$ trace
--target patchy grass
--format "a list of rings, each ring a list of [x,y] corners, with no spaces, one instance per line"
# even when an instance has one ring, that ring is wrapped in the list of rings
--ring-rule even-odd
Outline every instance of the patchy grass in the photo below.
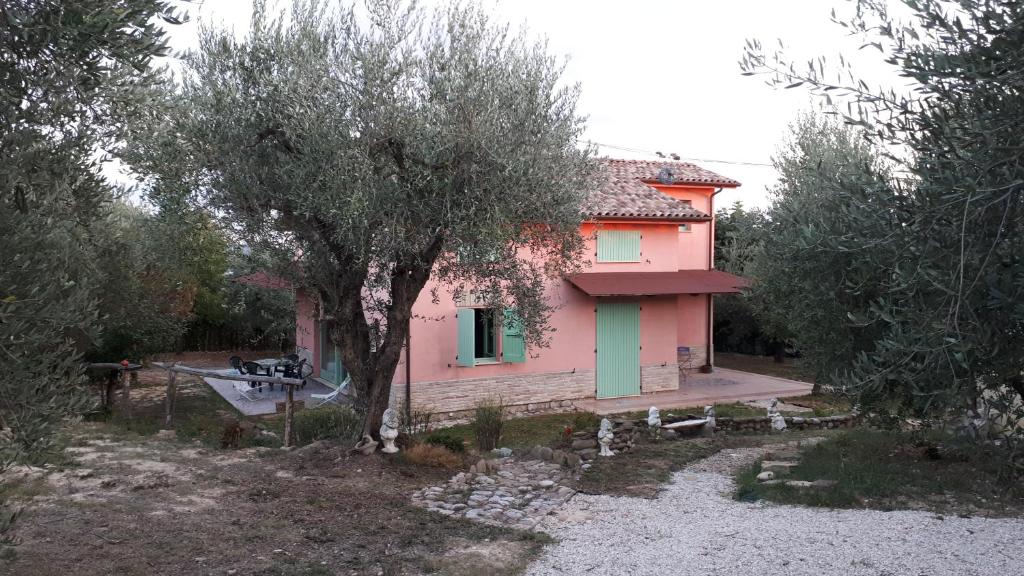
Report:
[[[662,485],[670,479],[672,473],[678,471],[688,464],[711,455],[720,450],[728,443],[725,438],[697,438],[655,442],[640,435],[633,449],[609,458],[597,458],[591,462],[592,466],[581,475],[577,489],[583,493],[618,495],[641,497],[654,497]]]
[[[778,485],[767,486],[756,482],[759,463],[737,474],[736,499],[749,501],[763,499],[780,503],[839,508],[871,508],[884,510],[923,509],[944,513],[991,516],[1019,515],[1024,509],[1024,485],[1012,481],[1005,473],[1002,454],[996,449],[980,449],[936,432],[901,433],[866,430],[851,430],[836,434],[826,441],[802,450],[800,465],[793,469],[789,478],[796,480],[835,480],[839,484],[828,488],[801,489]]]
[[[563,432],[566,427],[570,427],[575,431],[598,428],[601,418],[589,412],[571,412],[566,413],[514,418],[504,421],[501,437],[498,446],[516,449],[524,449],[539,445],[557,447],[563,442]],[[449,435],[475,446],[475,438],[471,425],[466,424],[445,428]]]
[[[852,404],[849,399],[829,394],[820,393],[803,396],[780,398],[781,403],[782,402],[812,409],[814,417],[820,417],[849,414],[852,409]],[[794,412],[793,415],[801,415]],[[790,413],[783,412],[785,415]]]
[[[583,473],[578,484],[578,490],[587,493],[631,496],[638,497],[653,497],[661,490],[661,485],[669,481],[673,473],[696,461],[710,456],[724,449],[753,447],[816,436],[830,435],[832,431],[809,430],[787,432],[785,436],[773,435],[723,435],[654,441],[644,435],[638,435],[633,449],[610,458],[598,458],[592,461],[592,467]]]
[[[283,414],[265,418],[243,416],[225,399],[211,388],[202,378],[195,376],[179,375],[175,405],[173,427],[178,439],[187,442],[198,441],[206,447],[219,448],[223,439],[225,416],[260,424],[277,433],[280,438],[283,434]],[[140,369],[138,384],[131,390],[132,416],[129,420],[124,414],[118,400],[111,414],[98,412],[88,415],[87,420],[105,425],[104,433],[124,439],[151,436],[164,428],[167,373],[161,368]],[[270,438],[247,435],[241,441],[239,448],[258,446],[278,447],[281,443]],[[181,363],[202,366],[215,362],[206,355],[186,355]]]
[[[719,367],[772,376],[805,382],[814,382],[814,375],[810,368],[804,364],[803,360],[799,358],[786,358],[784,363],[775,363],[773,356],[763,356],[732,353],[714,352],[715,365]]]

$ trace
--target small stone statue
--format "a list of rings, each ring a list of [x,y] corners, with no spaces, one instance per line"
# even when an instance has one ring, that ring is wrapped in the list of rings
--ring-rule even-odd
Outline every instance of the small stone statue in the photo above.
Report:
[[[767,415],[771,420],[771,426],[774,431],[780,432],[786,429],[787,426],[784,418],[778,410],[778,400],[774,398],[770,402]]]
[[[647,423],[653,438],[658,439],[660,436],[660,429],[662,425],[659,409],[653,406],[649,410],[649,414],[647,419]]]
[[[399,452],[399,448],[395,444],[395,440],[398,435],[398,418],[396,413],[392,408],[388,408],[383,415],[383,421],[380,430],[380,436],[384,444],[382,452],[390,454]]]
[[[704,406],[704,416],[707,421],[704,427],[704,431],[708,434],[713,434],[715,430],[716,426],[716,417],[714,405]]]
[[[605,417],[601,422],[597,435],[601,448],[599,455],[602,456],[613,456],[614,452],[609,448],[614,438],[611,428],[612,426],[610,421]]]

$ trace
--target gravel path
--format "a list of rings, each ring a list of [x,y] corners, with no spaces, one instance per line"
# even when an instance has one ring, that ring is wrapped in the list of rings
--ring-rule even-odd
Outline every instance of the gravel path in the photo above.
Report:
[[[931,576],[1024,575],[1024,556],[1019,553],[1024,537],[1024,519],[940,518],[929,512],[887,512],[864,510],[833,510],[738,502],[729,497],[733,484],[728,471],[756,459],[764,449],[747,449],[722,452],[675,475],[674,480],[656,500],[579,494],[541,526],[560,541],[528,569],[528,575],[613,574],[617,576],[667,574],[754,575],[758,574],[872,576]]]

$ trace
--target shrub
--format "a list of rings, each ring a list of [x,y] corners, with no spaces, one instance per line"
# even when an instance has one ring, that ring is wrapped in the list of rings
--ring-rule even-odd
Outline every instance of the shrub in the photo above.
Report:
[[[305,445],[319,440],[334,439],[345,441],[355,441],[359,436],[362,429],[362,418],[348,407],[336,406],[297,411],[294,417],[293,428],[294,441],[296,445]]]
[[[432,417],[432,412],[428,411],[414,410],[408,410],[404,399],[398,407],[399,421],[399,427],[400,431],[408,435],[415,435],[430,432],[432,425],[431,421]]]
[[[479,447],[483,451],[493,450],[497,445],[501,437],[505,414],[505,408],[500,399],[486,399],[477,404],[471,425]]]
[[[420,465],[438,467],[453,468],[459,467],[462,463],[462,459],[457,455],[443,446],[424,443],[415,445],[404,452],[406,458],[409,462]]]
[[[447,430],[440,430],[430,434],[424,439],[424,443],[433,445],[442,446],[455,453],[461,453],[465,452],[465,445],[462,438]]]

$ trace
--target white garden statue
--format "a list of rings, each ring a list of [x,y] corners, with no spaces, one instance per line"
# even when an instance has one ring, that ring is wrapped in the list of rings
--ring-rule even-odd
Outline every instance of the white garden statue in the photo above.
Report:
[[[649,410],[647,421],[648,426],[652,436],[656,439],[660,437],[660,429],[662,425],[659,409],[656,407],[652,406]]]
[[[392,408],[388,408],[383,415],[383,421],[380,430],[380,437],[384,444],[382,452],[390,454],[399,452],[399,448],[395,445],[395,441],[399,433],[398,430],[399,423],[397,414]]]
[[[609,448],[614,438],[611,428],[612,426],[610,421],[607,418],[601,419],[600,428],[597,435],[601,448],[599,455],[602,456],[613,456],[614,452]]]
[[[780,432],[786,429],[787,425],[784,418],[778,410],[778,400],[774,398],[770,402],[767,415],[771,420],[771,426],[774,431]]]
[[[704,406],[704,418],[708,421],[705,425],[704,430],[709,432],[713,434],[716,427],[716,417],[714,405]]]

